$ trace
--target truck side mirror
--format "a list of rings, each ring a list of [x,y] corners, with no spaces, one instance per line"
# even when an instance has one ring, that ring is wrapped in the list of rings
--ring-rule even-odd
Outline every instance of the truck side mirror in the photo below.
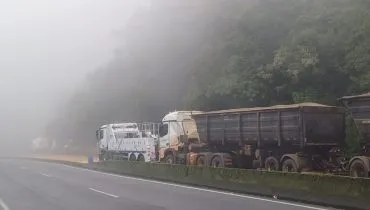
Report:
[[[96,140],[100,141],[98,140],[100,140],[99,130],[96,130]]]

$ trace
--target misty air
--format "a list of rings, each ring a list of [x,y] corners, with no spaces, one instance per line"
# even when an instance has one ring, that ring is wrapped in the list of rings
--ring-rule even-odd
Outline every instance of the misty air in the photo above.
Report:
[[[370,47],[370,2],[365,0],[165,0],[11,0],[0,3],[0,96],[0,123],[3,132],[0,142],[0,210],[101,209],[162,210],[291,209],[370,209]]]

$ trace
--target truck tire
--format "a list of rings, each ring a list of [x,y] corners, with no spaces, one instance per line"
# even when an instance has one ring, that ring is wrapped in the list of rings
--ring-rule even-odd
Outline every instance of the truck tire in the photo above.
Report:
[[[205,166],[205,156],[201,155],[203,156],[199,156],[197,159],[197,163],[196,161],[197,165],[198,166]]]
[[[265,158],[265,162],[264,167],[265,165],[265,170],[270,171],[278,171],[280,169],[279,162],[275,157],[272,156]]]
[[[109,152],[105,152],[103,156],[103,159],[106,160],[110,160],[111,158],[111,154]]]
[[[136,156],[133,154],[131,154],[129,158],[129,161],[136,161]]]
[[[174,164],[175,160],[174,162],[174,157],[172,153],[168,153],[165,157],[165,163],[168,164]]]
[[[353,177],[367,177],[369,176],[369,172],[366,167],[364,162],[362,160],[358,159],[352,162],[350,166],[350,176]]]
[[[99,162],[105,161],[104,160],[104,153],[100,153],[98,159],[99,157]]]
[[[216,155],[218,156],[213,157],[211,161],[211,166],[216,168],[219,167],[224,167],[224,165],[225,165],[223,160],[220,156]]]
[[[295,161],[289,158],[288,158],[284,160],[282,164],[282,171],[287,172],[298,172],[297,163],[296,165]]]
[[[137,157],[137,161],[144,162],[145,160],[144,155],[143,154],[139,154],[138,159]]]

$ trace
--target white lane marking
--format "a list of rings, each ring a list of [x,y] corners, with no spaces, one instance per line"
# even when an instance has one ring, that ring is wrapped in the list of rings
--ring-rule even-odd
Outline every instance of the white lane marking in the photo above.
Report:
[[[182,188],[195,190],[214,193],[225,195],[238,197],[256,200],[268,202],[275,203],[292,206],[299,207],[316,210],[329,210],[328,208],[324,208],[306,205],[281,201],[272,200],[264,198],[257,197],[240,194],[229,192],[225,192],[221,191],[202,188],[189,186],[186,185],[176,184],[164,182],[152,180],[140,178],[131,177],[122,175],[112,174],[104,172],[98,171],[82,168],[71,166],[63,164],[63,166],[81,170],[107,175],[117,177],[134,180],[159,184],[170,186],[173,186]]]
[[[20,166],[20,169],[25,170],[28,168],[22,166],[21,168]]]
[[[87,188],[90,190],[103,194],[111,197],[118,198],[119,196],[104,192],[93,188]]]
[[[39,173],[39,174],[47,177],[51,177],[52,176],[44,173]]]
[[[4,210],[11,210],[9,208],[1,198],[0,200],[0,207]]]

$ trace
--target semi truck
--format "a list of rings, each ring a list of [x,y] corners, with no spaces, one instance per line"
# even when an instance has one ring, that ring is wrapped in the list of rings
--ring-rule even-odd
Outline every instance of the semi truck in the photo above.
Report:
[[[340,147],[344,142],[344,111],[341,107],[328,106],[312,103],[302,103],[304,104],[282,105],[267,107],[236,109],[206,112],[182,112],[181,114],[191,113],[188,117],[187,124],[194,123],[190,126],[194,128],[192,136],[183,135],[176,135],[174,128],[168,132],[167,126],[172,128],[172,124],[184,124],[180,119],[167,122],[167,118],[174,113],[165,116],[160,128],[159,137],[161,156],[167,163],[184,163],[194,165],[221,167],[256,168],[264,168],[271,170],[297,171],[309,167],[320,167],[315,163],[322,159],[330,160],[331,153],[335,154],[335,147]]]
[[[265,107],[247,108],[205,112],[195,111],[183,111],[170,113],[165,116],[159,129],[159,159],[171,164],[171,163],[218,167],[233,167],[253,169],[260,168],[268,170],[279,170],[291,172],[308,171],[325,171],[362,177],[369,176],[369,167],[370,157],[369,153],[370,131],[370,93],[369,95],[349,96],[338,99],[345,105],[344,107],[330,106],[314,103],[306,103]],[[346,135],[345,130],[345,111],[346,107],[355,123],[358,132],[363,136],[362,149],[357,155],[349,158],[344,156],[344,149],[346,145],[345,139]]]
[[[101,161],[108,160],[119,160],[142,161],[148,162],[150,161],[154,161],[156,157],[156,145],[159,125],[155,123],[116,123],[103,125],[96,131],[97,144],[99,160]]]

